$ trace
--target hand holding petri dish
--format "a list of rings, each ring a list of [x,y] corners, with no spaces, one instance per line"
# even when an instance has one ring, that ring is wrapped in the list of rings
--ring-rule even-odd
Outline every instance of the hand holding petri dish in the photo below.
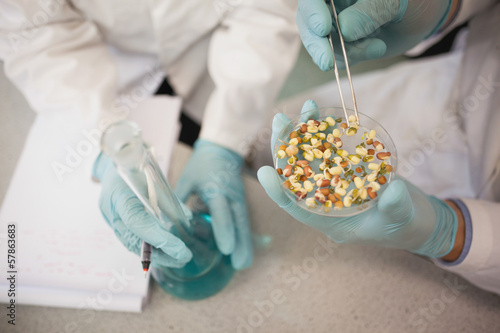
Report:
[[[395,146],[389,135],[380,124],[364,114],[359,114],[359,126],[354,119],[346,120],[344,109],[331,107],[311,110],[303,113],[292,123],[292,127],[287,127],[279,134],[274,146],[274,155],[275,167],[282,178],[285,193],[296,201],[300,207],[320,215],[338,217],[357,215],[375,205],[384,190],[394,177],[397,164],[397,155]]]

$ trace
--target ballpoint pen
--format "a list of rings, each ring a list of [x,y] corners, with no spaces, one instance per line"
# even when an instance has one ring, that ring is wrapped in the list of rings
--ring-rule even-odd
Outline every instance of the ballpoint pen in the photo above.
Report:
[[[146,276],[150,266],[151,262],[152,250],[152,246],[148,243],[144,241],[142,242],[141,251],[141,261],[145,276]]]

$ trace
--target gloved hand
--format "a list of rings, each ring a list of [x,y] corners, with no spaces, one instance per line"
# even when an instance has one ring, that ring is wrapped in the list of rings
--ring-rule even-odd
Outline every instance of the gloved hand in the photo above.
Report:
[[[401,54],[410,49],[438,30],[442,26],[450,12],[453,0],[335,0],[334,3],[338,13],[339,23],[346,46],[346,50],[350,66],[361,61],[379,58],[383,56],[392,56]],[[333,66],[333,56],[327,36],[335,25],[332,16],[330,1],[320,0],[299,0],[299,7],[296,19],[302,41],[305,47],[319,68],[324,71],[331,70]],[[333,36],[337,62],[341,64],[343,58],[337,31],[333,29]]]
[[[432,196],[428,196],[416,187],[401,179],[393,180],[381,195],[377,205],[360,214],[351,217],[337,218],[317,215],[298,206],[295,200],[290,199],[284,192],[283,180],[272,167],[266,166],[258,170],[258,179],[270,197],[282,208],[293,217],[303,223],[321,231],[336,242],[377,245],[385,247],[404,249],[419,254],[435,258],[444,256],[452,250],[454,243],[458,225],[458,219],[452,208],[442,201]],[[282,114],[277,114],[273,121],[273,133],[279,133],[286,127],[292,128],[289,118]],[[303,112],[315,108],[315,102],[307,101],[303,108]]]
[[[245,197],[245,192],[241,176],[241,172],[243,164],[243,158],[238,154],[217,144],[205,140],[199,139],[194,143],[194,151],[177,184],[175,191],[181,201],[185,202],[191,194],[196,194],[207,206],[212,219],[212,225],[217,246],[222,253],[227,255],[231,254],[232,266],[236,269],[244,269],[251,265],[253,257],[250,226]]]
[[[103,216],[118,238],[128,250],[139,256],[143,239],[153,246],[152,259],[152,267],[164,266],[178,268],[182,267],[192,259],[192,253],[180,239],[161,228],[153,216],[148,213],[139,199],[122,179],[119,175],[113,163],[109,157],[101,153],[94,163],[93,176],[101,182],[102,188],[99,200],[99,205]],[[188,218],[192,212],[183,207]]]

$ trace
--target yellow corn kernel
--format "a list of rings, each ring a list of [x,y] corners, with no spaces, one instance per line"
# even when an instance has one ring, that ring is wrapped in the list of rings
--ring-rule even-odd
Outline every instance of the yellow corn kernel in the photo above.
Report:
[[[345,207],[350,207],[352,204],[352,197],[346,196],[345,198],[344,196],[343,203]]]
[[[331,117],[330,116],[325,119],[325,120],[328,124],[330,126],[334,126],[335,124],[335,120]]]
[[[364,183],[364,181],[359,177],[355,177],[354,180],[355,185],[358,189],[362,187],[363,187]]]
[[[329,172],[333,175],[341,175],[343,170],[341,167],[337,166],[329,168]]]
[[[376,191],[380,190],[381,187],[379,183],[375,182],[371,182],[369,185],[369,187],[371,187],[374,192],[378,192]]]
[[[356,153],[360,155],[361,156],[366,156],[368,152],[367,153],[367,149],[362,147],[358,147],[357,149],[356,147]]]
[[[346,194],[346,190],[340,187],[336,188],[335,189],[335,193],[337,193],[341,196],[344,196]]]
[[[303,184],[305,189],[307,192],[311,192],[313,189],[313,185],[309,180],[305,180]]]

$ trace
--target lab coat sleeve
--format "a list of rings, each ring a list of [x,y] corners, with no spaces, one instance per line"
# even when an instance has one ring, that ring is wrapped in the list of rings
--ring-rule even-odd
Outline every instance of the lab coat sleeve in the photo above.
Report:
[[[405,53],[407,56],[418,56],[437,43],[455,28],[467,22],[476,15],[481,12],[499,2],[500,0],[461,0],[460,6],[451,23],[438,31]]]
[[[31,106],[37,113],[60,120],[75,122],[82,126],[102,126],[119,118],[120,108],[112,108],[117,88],[117,70],[97,27],[74,10],[69,3],[63,0],[1,0],[0,5],[0,57],[4,62],[4,68],[6,75],[24,95]]]
[[[256,0],[254,1],[242,1],[238,7],[228,13],[218,29],[214,32],[209,50],[208,69],[215,86],[206,107],[200,137],[231,149],[242,155],[247,154],[254,139],[259,137],[266,138],[266,145],[270,137],[270,129],[264,126],[280,88],[294,64],[298,53],[300,42],[295,23],[296,4],[292,1],[284,0]]]
[[[487,8],[492,6],[496,3],[500,2],[499,0],[461,0],[460,7],[455,17],[451,23],[443,32],[446,33],[452,30],[456,27],[470,20],[474,16]]]
[[[462,255],[454,262],[448,263],[438,260],[434,260],[437,265],[447,270],[457,273],[472,283],[486,290],[500,294],[500,241],[500,223],[498,223],[500,214],[500,203],[491,202],[482,200],[462,199],[461,204],[457,201],[466,221],[466,239]]]

